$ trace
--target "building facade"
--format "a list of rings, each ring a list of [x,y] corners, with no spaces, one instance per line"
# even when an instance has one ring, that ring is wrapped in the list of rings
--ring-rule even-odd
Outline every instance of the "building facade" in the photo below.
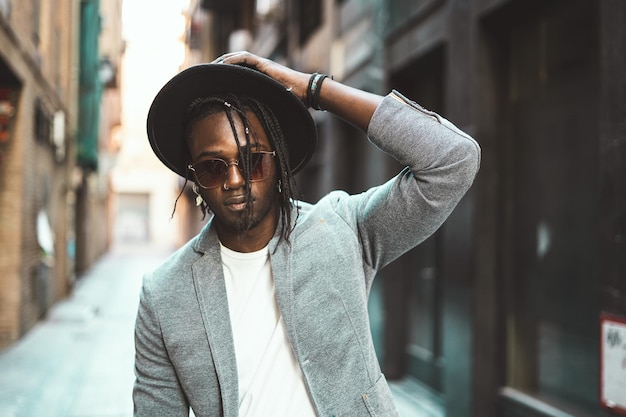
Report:
[[[80,145],[80,49],[81,17],[86,1],[60,0],[1,0],[0,8],[0,348],[16,341],[41,319],[52,304],[68,294],[76,279],[76,211],[82,174],[81,167],[77,162],[77,151]],[[96,238],[81,243],[88,246],[101,244]],[[93,224],[101,224],[101,219],[94,219]]]
[[[80,31],[78,48],[79,66],[79,105],[77,135],[76,168],[74,172],[75,190],[74,233],[73,247],[76,274],[80,276],[84,272],[110,247],[113,239],[113,206],[111,176],[121,144],[121,68],[125,45],[122,35],[122,0],[81,0]]]
[[[626,408],[626,349],[622,360],[608,365],[616,380],[606,379],[607,341],[601,332],[602,319],[610,316],[617,324],[626,319],[626,102],[625,54],[626,38],[626,3],[618,0],[246,0],[227,2],[200,0],[191,3],[188,19],[189,64],[211,60],[226,52],[244,48],[307,72],[325,72],[350,85],[383,94],[394,87],[429,109],[439,112],[478,140],[483,150],[482,167],[474,185],[442,228],[424,243],[382,271],[370,298],[372,328],[383,368],[396,393],[430,416],[607,416]],[[313,160],[297,178],[305,200],[315,201],[333,188],[356,193],[387,180],[402,167],[369,145],[362,134],[325,112],[314,113],[321,139]]]
[[[78,94],[76,48],[75,43],[78,35],[77,2],[69,1],[46,2],[34,1],[17,2],[4,0],[0,8],[0,80],[2,85],[3,133],[0,168],[0,289],[0,345],[5,345],[17,339],[37,322],[54,300],[65,295],[71,285],[72,273],[67,254],[67,242],[72,216],[68,208],[68,202],[73,164],[73,144],[77,118],[76,98]]]

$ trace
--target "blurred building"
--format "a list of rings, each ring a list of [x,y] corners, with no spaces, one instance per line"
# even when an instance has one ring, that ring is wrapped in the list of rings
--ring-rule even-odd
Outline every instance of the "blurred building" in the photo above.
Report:
[[[77,149],[77,166],[74,172],[74,179],[76,183],[75,239],[75,271],[80,275],[94,263],[111,245],[113,237],[113,206],[111,184],[111,175],[121,144],[121,65],[126,43],[122,37],[122,0],[81,0],[81,31],[79,39],[79,55],[80,59],[79,76],[79,119]]]
[[[180,1],[163,0],[155,3],[150,0],[140,1],[127,1],[124,5],[124,39],[126,47],[122,63],[123,110],[122,114],[121,145],[111,177],[115,223],[113,236],[114,244],[120,246],[150,246],[156,250],[170,251],[182,243],[179,233],[179,207],[173,212],[179,191],[178,176],[165,167],[154,154],[147,139],[146,119],[149,108],[156,94],[169,79],[179,71],[184,55],[184,40],[185,19],[182,14],[183,6]]]
[[[104,69],[97,49],[101,25],[98,1],[44,0],[0,0],[0,346],[8,345],[22,336],[43,316],[51,305],[68,294],[78,274],[88,266],[106,246],[104,232],[91,234],[86,239],[82,230],[100,230],[104,219],[90,213],[100,208],[101,200],[91,206],[81,203],[94,194],[86,191],[89,187],[96,189],[100,181],[97,161],[100,139],[107,141],[115,121],[115,105],[104,104],[104,124],[99,124],[102,81],[97,72]],[[82,98],[89,88],[93,92],[91,113],[86,113]],[[113,48],[110,58],[113,67],[122,50]],[[86,76],[86,55],[91,55],[90,75]],[[93,43],[89,44],[86,35],[86,25],[90,25]],[[77,259],[75,255],[93,250],[93,255]],[[96,150],[84,146],[89,140],[96,144]],[[87,140],[87,129],[95,129],[94,136]],[[118,4],[122,0],[105,2],[108,8]],[[107,80],[106,87],[116,88]]]
[[[187,29],[188,65],[209,60],[232,50],[247,49],[307,72],[326,72],[345,83],[380,94],[395,88],[449,119],[479,140],[483,150],[482,169],[473,187],[443,227],[426,242],[381,272],[371,296],[371,322],[383,368],[397,393],[431,416],[605,416],[611,403],[602,398],[609,382],[602,380],[603,355],[600,319],[605,312],[622,319],[626,316],[626,86],[625,74],[626,2],[614,0],[248,0],[231,1],[201,0],[191,1]],[[306,200],[314,201],[335,187],[356,193],[392,177],[401,167],[367,143],[362,134],[326,113],[314,113],[321,139],[314,159],[297,178]],[[189,193],[189,236],[198,229],[196,209]],[[621,366],[622,384],[626,381],[626,352]],[[611,387],[626,396],[626,385]]]

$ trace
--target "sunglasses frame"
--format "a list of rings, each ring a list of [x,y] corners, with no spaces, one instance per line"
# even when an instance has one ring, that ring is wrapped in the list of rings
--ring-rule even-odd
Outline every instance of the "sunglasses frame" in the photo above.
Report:
[[[207,158],[198,162],[213,161],[218,161],[223,163],[226,168],[223,175],[224,184],[228,174],[228,170],[231,165],[235,165],[243,175],[241,168],[239,166],[240,160],[236,159],[231,161],[230,162],[220,158]],[[192,172],[195,179],[196,184],[200,187],[204,189],[212,189],[221,187],[223,184],[218,182],[218,184],[214,186],[208,187],[205,186],[199,181],[196,169],[194,168],[193,163],[187,165],[187,169]],[[252,155],[257,154],[261,155],[260,163],[262,163],[262,159],[268,154],[272,158],[276,156],[276,151],[255,151],[250,153]],[[253,179],[251,178],[250,182],[254,182],[263,181],[269,177],[265,177],[260,179]]]

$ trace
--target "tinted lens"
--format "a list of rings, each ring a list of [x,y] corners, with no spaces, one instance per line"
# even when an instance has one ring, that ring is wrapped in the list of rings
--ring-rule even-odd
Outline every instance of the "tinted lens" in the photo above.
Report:
[[[201,161],[193,165],[196,178],[200,185],[206,188],[213,188],[221,186],[223,184],[225,176],[227,170],[227,166],[224,161],[216,159],[206,159],[208,160]]]
[[[268,177],[270,170],[272,154],[262,153],[251,153],[250,158],[250,165],[251,173],[250,177],[252,181],[262,180]]]

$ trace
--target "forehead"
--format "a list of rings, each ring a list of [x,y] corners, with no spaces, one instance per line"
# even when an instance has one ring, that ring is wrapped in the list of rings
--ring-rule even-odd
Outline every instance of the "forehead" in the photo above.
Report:
[[[231,111],[232,118],[230,120],[225,111],[218,112],[209,114],[203,117],[194,123],[191,130],[189,147],[192,155],[196,155],[200,151],[204,151],[209,148],[219,151],[224,150],[237,149],[237,140],[241,146],[246,146],[247,136],[251,139],[251,146],[266,150],[272,150],[269,138],[257,116],[251,111],[246,112],[247,120],[245,124],[243,117],[236,111]],[[249,135],[246,135],[246,128],[248,129]]]

